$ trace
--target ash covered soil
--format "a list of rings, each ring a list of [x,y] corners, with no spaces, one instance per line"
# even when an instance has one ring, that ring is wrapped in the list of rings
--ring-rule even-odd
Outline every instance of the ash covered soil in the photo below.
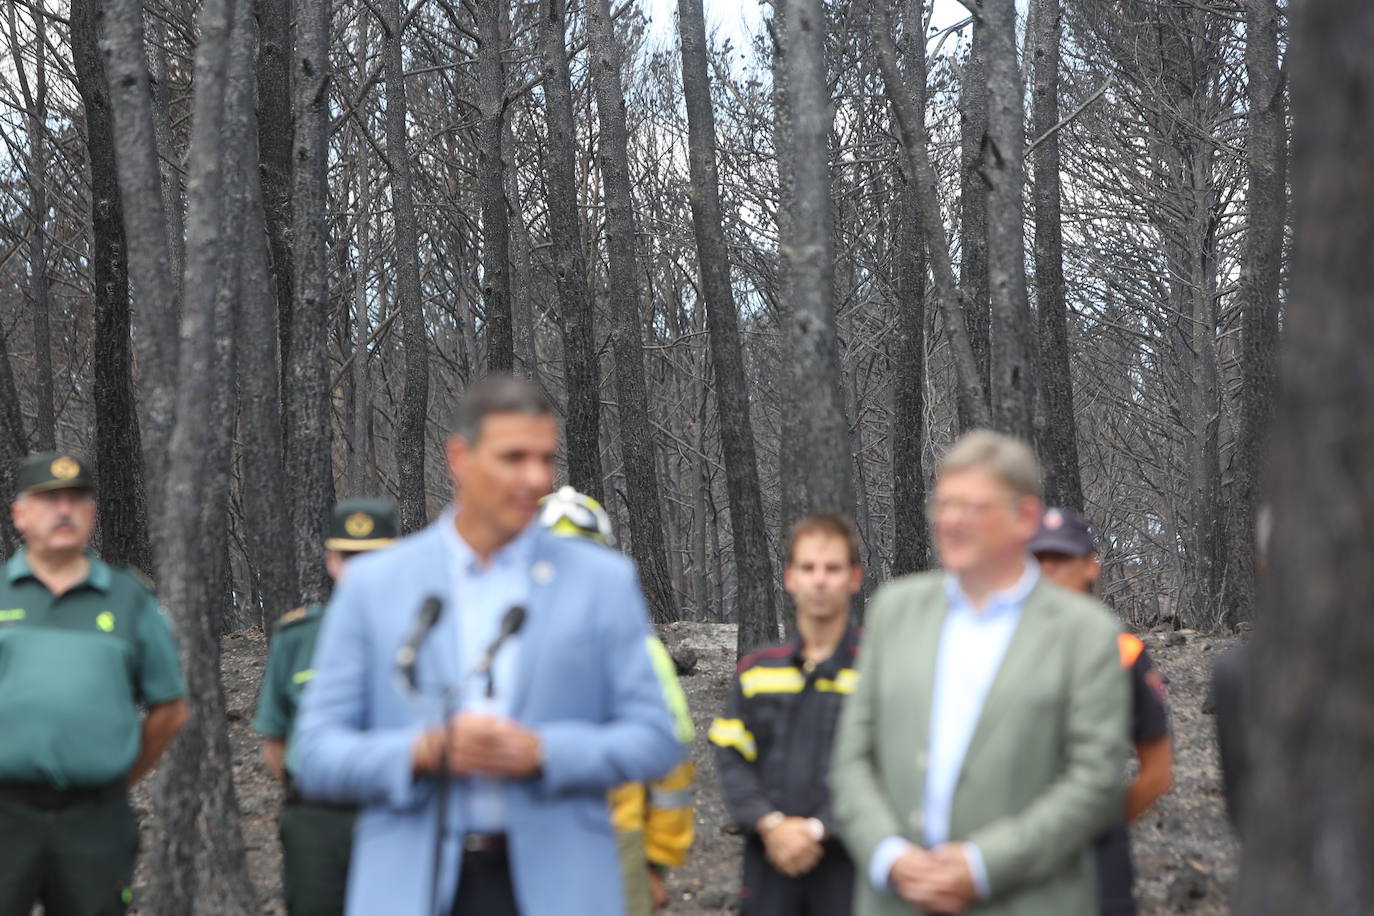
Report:
[[[1140,634],[1167,682],[1174,736],[1175,776],[1173,789],[1133,827],[1133,839],[1142,914],[1226,914],[1227,887],[1235,872],[1236,848],[1225,817],[1212,717],[1202,712],[1213,658],[1237,640],[1184,633],[1182,645],[1166,645],[1163,632]],[[715,914],[735,911],[741,839],[731,822],[717,786],[713,752],[704,739],[711,720],[723,704],[734,669],[735,626],[726,624],[680,623],[665,628],[668,643],[694,649],[699,657],[695,672],[682,678],[695,720],[697,737],[691,753],[697,767],[696,841],[687,865],[669,873],[670,914]],[[255,628],[231,634],[224,639],[222,666],[236,781],[250,868],[264,914],[283,914],[276,815],[281,791],[260,761],[257,739],[250,730],[267,649],[265,636]],[[146,812],[147,796],[140,792],[136,802]],[[144,849],[152,838],[145,834]],[[145,831],[152,829],[145,816]]]

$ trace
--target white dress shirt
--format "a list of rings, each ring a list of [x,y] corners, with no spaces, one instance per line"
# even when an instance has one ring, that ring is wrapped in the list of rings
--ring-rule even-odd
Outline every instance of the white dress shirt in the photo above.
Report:
[[[493,697],[486,697],[487,678],[470,676],[499,632],[503,617],[512,606],[523,605],[528,601],[534,530],[533,524],[509,543],[495,551],[485,566],[452,524],[453,509],[444,514],[450,522],[442,526],[450,548],[451,608],[447,612],[457,614],[459,638],[456,649],[463,680],[456,688],[457,709],[509,717],[513,683],[521,647],[520,635],[509,638],[497,653],[492,666]],[[507,826],[505,781],[481,777],[466,777],[455,782],[461,794],[463,831],[470,833],[502,833]]]

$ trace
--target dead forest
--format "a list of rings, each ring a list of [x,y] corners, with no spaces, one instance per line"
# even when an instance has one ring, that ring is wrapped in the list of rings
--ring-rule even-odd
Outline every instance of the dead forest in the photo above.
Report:
[[[1319,335],[1290,309],[1290,275],[1350,304],[1359,240],[1370,241],[1358,175],[1368,177],[1371,65],[1355,51],[1374,23],[1360,1],[1204,0],[259,0],[6,0],[0,13],[0,489],[11,491],[18,457],[54,446],[90,455],[98,472],[101,555],[151,572],[180,638],[196,714],[157,778],[164,838],[144,853],[154,877],[148,913],[251,913],[242,842],[234,821],[218,638],[325,595],[322,525],[336,497],[390,495],[415,531],[453,498],[440,451],[453,408],[470,379],[507,370],[535,379],[557,405],[565,434],[560,476],[604,503],[639,570],[655,621],[738,622],[740,650],[774,638],[788,614],[778,581],[782,532],[803,511],[850,511],[861,533],[869,586],[931,565],[924,500],[936,456],[962,431],[987,425],[1031,439],[1045,465],[1048,502],[1085,511],[1105,545],[1103,596],[1128,625],[1227,631],[1256,617],[1256,537],[1270,429],[1277,416],[1298,442],[1324,393],[1355,403],[1371,388],[1354,361],[1329,389],[1313,375],[1309,411],[1280,400],[1280,327],[1310,335],[1300,353],[1315,366],[1366,336],[1368,317]],[[1292,452],[1281,479],[1300,489],[1330,455],[1350,456],[1326,422],[1331,452]],[[1289,213],[1309,178],[1346,236]],[[1302,501],[1278,503],[1278,521],[1303,521]],[[6,513],[0,547],[17,545]]]

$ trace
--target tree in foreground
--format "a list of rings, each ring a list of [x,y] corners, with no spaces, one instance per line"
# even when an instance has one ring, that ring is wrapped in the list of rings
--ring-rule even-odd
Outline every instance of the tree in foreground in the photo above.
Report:
[[[1374,241],[1374,87],[1374,7],[1362,0],[1304,0],[1292,9],[1293,176],[1295,247],[1292,293],[1286,310],[1282,382],[1270,476],[1275,514],[1271,580],[1252,644],[1247,730],[1253,766],[1236,911],[1257,916],[1285,913],[1361,913],[1374,911],[1374,885],[1367,866],[1374,854],[1374,773],[1367,764],[1374,755],[1374,616],[1368,611],[1374,599],[1374,480],[1374,313],[1369,304],[1368,261]]]

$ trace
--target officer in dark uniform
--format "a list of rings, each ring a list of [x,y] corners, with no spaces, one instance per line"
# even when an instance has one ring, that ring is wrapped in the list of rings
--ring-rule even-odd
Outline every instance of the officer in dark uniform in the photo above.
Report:
[[[1128,788],[1124,818],[1102,835],[1096,844],[1102,916],[1134,916],[1138,911],[1133,892],[1134,875],[1128,826],[1170,788],[1172,780],[1172,749],[1162,677],[1154,666],[1142,641],[1131,633],[1121,633],[1117,639],[1122,666],[1129,672],[1132,686],[1132,741],[1140,767]],[[1045,512],[1040,529],[1028,547],[1040,563],[1042,574],[1063,587],[1091,594],[1101,570],[1098,544],[1086,519],[1070,511],[1053,507]]]
[[[151,769],[187,718],[187,703],[173,638],[148,581],[136,572],[104,563],[87,548],[97,519],[92,479],[84,462],[74,455],[52,452],[33,455],[20,462],[12,514],[25,546],[9,559],[0,576],[0,775],[0,916],[27,916],[40,901],[49,916],[110,916],[126,912],[139,837],[138,825],[128,801],[128,788]]]
[[[312,658],[326,607],[321,604],[295,609],[279,619],[262,685],[254,728],[263,738],[263,755],[268,766],[286,784],[286,795],[279,826],[283,851],[284,893],[288,912],[294,916],[340,914],[344,911],[347,875],[356,807],[302,799],[291,778],[290,741],[302,693],[313,677]],[[325,545],[325,563],[335,583],[343,576],[347,558],[391,544],[398,535],[397,508],[390,500],[354,499],[339,502],[334,508]]]
[[[849,621],[849,604],[862,585],[863,572],[858,559],[858,541],[851,522],[840,515],[812,515],[799,520],[792,529],[784,585],[797,607],[797,637],[780,645],[757,650],[741,660],[725,712],[713,722],[707,738],[717,746],[717,764],[725,800],[737,824],[746,833],[740,913],[744,916],[846,916],[852,909],[854,865],[835,833],[828,784],[831,750],[842,704],[859,683],[856,668],[859,632]]]

